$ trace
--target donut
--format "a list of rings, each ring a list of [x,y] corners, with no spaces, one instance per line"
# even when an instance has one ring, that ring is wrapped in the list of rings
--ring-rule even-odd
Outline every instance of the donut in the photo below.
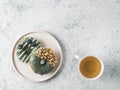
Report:
[[[33,53],[30,59],[30,65],[33,71],[36,73],[43,75],[48,73],[55,67],[57,62],[57,58],[56,57],[51,49],[48,49],[44,47],[41,47],[37,49],[34,53],[34,55]]]
[[[31,56],[34,51],[38,48],[42,46],[40,42],[36,39],[32,37],[25,37],[27,38],[23,38],[18,42],[17,46],[17,50],[16,48],[17,52],[17,54],[16,52],[18,59],[19,57],[19,60],[25,63],[28,63]]]

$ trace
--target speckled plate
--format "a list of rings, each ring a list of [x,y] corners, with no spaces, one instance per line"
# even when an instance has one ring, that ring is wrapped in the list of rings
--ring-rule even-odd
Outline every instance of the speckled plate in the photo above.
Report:
[[[47,80],[51,78],[57,73],[60,68],[62,61],[62,51],[60,46],[58,42],[53,36],[48,33],[44,32],[32,32],[27,34],[26,34],[21,37],[20,38],[16,43],[14,46],[12,54],[12,58],[13,64],[17,72],[23,77],[31,81],[35,82],[39,82]],[[43,75],[37,74],[33,72],[29,64],[21,62],[17,57],[16,52],[16,48],[18,47],[16,47],[19,41],[23,38],[24,38],[26,37],[33,37],[40,40],[40,41],[43,45],[44,46],[48,48],[51,48],[54,52],[57,58],[58,58],[58,62],[56,66],[57,67],[54,67],[52,71],[50,73]]]

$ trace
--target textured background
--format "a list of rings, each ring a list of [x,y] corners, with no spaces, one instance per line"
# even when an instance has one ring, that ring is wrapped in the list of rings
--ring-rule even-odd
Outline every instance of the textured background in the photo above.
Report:
[[[120,86],[120,1],[118,0],[0,0],[0,90],[119,90]],[[61,68],[58,74],[51,79],[45,82],[39,83],[35,83],[29,82],[20,77],[15,71],[12,64],[11,54],[15,41],[22,35],[29,32],[34,31],[42,31],[46,31],[52,34],[61,44],[64,55],[63,63]],[[105,66],[105,70],[101,78],[97,80],[93,81],[87,81],[80,77],[77,68],[78,61],[74,57],[75,54],[77,54],[81,57],[87,54],[90,54],[98,56],[101,58]]]

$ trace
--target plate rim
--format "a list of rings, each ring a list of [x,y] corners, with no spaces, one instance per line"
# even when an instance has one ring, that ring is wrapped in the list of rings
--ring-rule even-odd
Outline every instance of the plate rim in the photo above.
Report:
[[[57,39],[51,34],[47,32],[43,31],[38,31],[40,32],[31,32],[24,34],[19,38],[18,38],[13,47],[12,52],[12,63],[15,70],[22,78],[27,80],[33,82],[37,83],[46,81],[54,77],[60,69],[61,66],[63,61],[63,54],[61,46]],[[60,56],[61,54],[60,58],[60,62],[57,68],[53,74],[49,77],[46,79],[45,79],[38,81],[33,80],[35,79],[30,79],[22,74],[20,74],[22,73],[18,71],[15,64],[14,59],[15,61],[14,56],[15,48],[17,44],[19,41],[20,40],[27,35],[32,34],[33,33],[44,33],[50,35],[54,40],[55,38],[55,40],[57,43],[59,47],[60,51]]]

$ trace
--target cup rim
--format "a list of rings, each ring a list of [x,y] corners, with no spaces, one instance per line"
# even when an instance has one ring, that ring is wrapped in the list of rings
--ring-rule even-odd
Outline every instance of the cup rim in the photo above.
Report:
[[[83,56],[82,58],[79,58],[78,69],[80,76],[84,78],[84,79],[91,80],[95,80],[101,77],[103,73],[104,69],[104,66],[102,61],[98,56],[92,55],[85,55],[87,56]],[[98,59],[101,65],[101,69],[100,73],[96,76],[92,78],[89,78],[83,75],[82,72],[81,72],[79,67],[81,62],[85,59],[83,58],[89,57],[90,56],[94,57]]]

